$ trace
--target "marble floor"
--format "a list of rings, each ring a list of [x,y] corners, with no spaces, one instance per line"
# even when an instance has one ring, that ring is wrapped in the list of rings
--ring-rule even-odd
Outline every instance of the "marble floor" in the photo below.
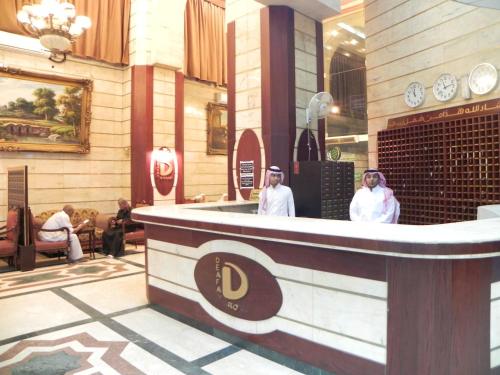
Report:
[[[155,305],[148,304],[145,292],[144,250],[127,247],[126,256],[116,259],[106,258],[98,255],[97,259],[77,264],[61,264],[38,268],[29,272],[0,272],[0,374],[28,375],[97,374],[208,374],[248,375],[253,374],[329,374],[321,370],[224,333],[199,324]]]

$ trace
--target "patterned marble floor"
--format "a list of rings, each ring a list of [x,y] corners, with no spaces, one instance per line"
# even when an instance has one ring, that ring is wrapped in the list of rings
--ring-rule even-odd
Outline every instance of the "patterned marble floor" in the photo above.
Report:
[[[0,374],[28,375],[91,374],[226,374],[231,375],[268,374],[328,374],[323,371],[223,333],[217,332],[157,306],[148,304],[145,292],[144,253],[142,248],[137,251],[127,251],[127,255],[118,259],[100,258],[80,264],[49,266],[26,272],[0,273]]]

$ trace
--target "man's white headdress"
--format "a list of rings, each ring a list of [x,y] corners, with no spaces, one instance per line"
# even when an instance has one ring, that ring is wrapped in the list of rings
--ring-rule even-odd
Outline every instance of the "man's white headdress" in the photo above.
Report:
[[[269,188],[270,184],[270,179],[271,175],[280,175],[280,183],[282,183],[284,179],[284,174],[282,170],[278,167],[276,166],[270,166],[266,171],[265,177],[264,184],[260,197],[259,207],[260,207],[264,210],[268,209],[267,208],[267,188]]]

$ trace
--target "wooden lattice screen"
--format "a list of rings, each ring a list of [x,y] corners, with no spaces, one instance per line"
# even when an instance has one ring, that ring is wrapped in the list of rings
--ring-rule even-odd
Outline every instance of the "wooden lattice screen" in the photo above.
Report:
[[[388,120],[388,129],[378,132],[378,167],[387,178],[388,186],[392,188],[401,204],[400,223],[413,224],[430,224],[474,220],[477,214],[476,206],[500,203],[500,99]]]

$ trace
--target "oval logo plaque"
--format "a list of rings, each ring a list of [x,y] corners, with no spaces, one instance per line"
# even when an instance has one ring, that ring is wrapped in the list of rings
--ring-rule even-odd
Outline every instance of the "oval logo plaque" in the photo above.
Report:
[[[226,313],[239,318],[255,321],[267,319],[275,315],[281,307],[283,298],[279,285],[275,278],[265,267],[249,258],[231,253],[218,252],[205,255],[197,262],[194,273],[196,283],[201,293],[213,306]]]
[[[174,179],[176,171],[174,161],[163,162],[155,160],[154,163],[154,180],[156,188],[159,193],[164,196],[168,195],[172,189],[174,184]]]

